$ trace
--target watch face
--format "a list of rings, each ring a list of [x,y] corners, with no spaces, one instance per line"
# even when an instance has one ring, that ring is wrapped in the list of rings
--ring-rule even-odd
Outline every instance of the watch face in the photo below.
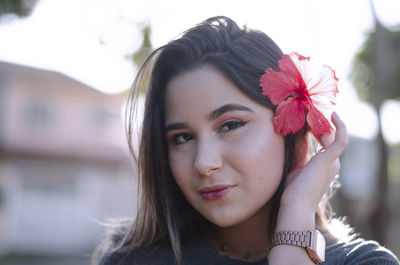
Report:
[[[325,260],[325,244],[326,244],[325,240],[323,236],[318,230],[314,230],[313,232],[312,230],[311,241],[311,246],[307,248],[306,249],[310,257],[315,264],[323,263]]]
[[[317,230],[316,237],[316,243],[315,250],[320,260],[324,261],[325,259],[325,247],[326,243],[324,238],[322,234]]]

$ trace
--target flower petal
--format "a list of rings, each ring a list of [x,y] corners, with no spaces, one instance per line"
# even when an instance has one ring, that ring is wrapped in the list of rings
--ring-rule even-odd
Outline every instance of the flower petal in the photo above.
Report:
[[[280,133],[284,136],[290,133],[295,133],[301,129],[304,125],[305,121],[305,116],[304,109],[302,101],[301,101],[296,98],[292,97],[283,102],[277,107],[274,119],[274,125],[276,133]]]
[[[335,102],[335,97],[338,92],[337,85],[338,79],[335,74],[334,70],[330,66],[322,65],[317,62],[309,57],[305,57],[296,53],[290,54],[292,60],[296,67],[299,71],[307,87],[308,93],[314,104],[318,108],[319,112],[323,110],[320,108],[330,109]]]
[[[309,64],[310,58],[311,57],[306,57],[299,54],[295,52],[290,53],[292,54],[286,55],[279,61],[279,67],[281,71],[289,73],[297,79],[302,80],[303,82],[307,81],[304,79],[304,73],[308,73],[307,68]]]
[[[308,90],[311,98],[314,104],[321,112],[321,109],[329,109],[335,104],[336,100],[336,96],[338,92],[337,83],[338,83],[338,79],[335,74],[334,70],[328,66],[325,65],[319,68],[319,74],[314,77],[311,84],[310,82]]]
[[[262,95],[267,96],[274,105],[278,105],[293,93],[293,87],[296,87],[296,81],[287,74],[282,72],[277,72],[269,67],[265,72],[260,78],[259,82],[262,88]]]
[[[329,122],[322,113],[317,110],[314,106],[310,105],[308,106],[307,107],[308,111],[307,116],[307,122],[309,126],[312,133],[317,137],[319,137],[325,134],[330,132],[332,128]]]
[[[316,60],[302,56],[296,53],[289,54],[290,55],[294,63],[302,76],[303,79],[306,84],[309,97],[309,99],[304,103],[308,113],[307,118],[307,122],[309,125],[312,132],[317,136],[324,134],[330,131],[332,127],[328,119],[331,115],[336,101],[336,96],[338,92],[337,84],[338,80],[333,69],[328,66],[319,64]]]

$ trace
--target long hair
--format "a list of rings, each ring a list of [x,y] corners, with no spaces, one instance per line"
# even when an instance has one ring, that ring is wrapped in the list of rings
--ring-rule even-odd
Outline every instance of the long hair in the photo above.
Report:
[[[259,78],[267,68],[272,68],[278,71],[278,61],[284,56],[280,49],[265,33],[245,27],[241,28],[229,18],[220,16],[208,19],[183,33],[180,37],[154,51],[147,59],[139,71],[132,88],[129,98],[126,116],[127,122],[127,133],[130,149],[138,164],[138,189],[139,193],[137,217],[119,247],[119,251],[128,251],[136,249],[147,249],[161,242],[170,244],[178,264],[181,262],[181,246],[183,235],[189,235],[201,226],[210,225],[204,217],[191,207],[175,182],[168,161],[168,148],[164,129],[165,119],[165,95],[167,83],[174,77],[204,64],[211,64],[235,84],[245,95],[269,108],[275,110],[275,106],[265,97],[261,95],[261,89],[259,85]],[[281,194],[286,177],[291,167],[297,142],[306,137],[306,127],[294,135],[285,136],[285,158],[282,181],[277,191],[271,200],[272,209],[270,224],[270,236],[274,232]],[[134,121],[136,117],[140,93],[143,89],[147,90],[139,149],[134,151],[133,136],[135,128]]]

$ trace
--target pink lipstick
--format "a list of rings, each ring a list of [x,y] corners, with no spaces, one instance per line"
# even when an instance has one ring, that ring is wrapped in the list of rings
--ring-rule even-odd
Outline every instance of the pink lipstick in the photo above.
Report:
[[[232,185],[216,185],[218,186],[214,186],[200,189],[200,192],[202,196],[205,200],[216,200],[221,198],[225,196],[228,192],[234,188],[234,186]]]

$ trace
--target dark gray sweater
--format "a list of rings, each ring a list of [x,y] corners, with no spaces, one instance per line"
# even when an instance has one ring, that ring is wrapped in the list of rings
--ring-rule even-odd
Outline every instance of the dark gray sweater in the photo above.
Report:
[[[323,264],[328,265],[399,265],[399,260],[388,250],[384,248],[374,241],[366,241],[362,239],[357,239],[344,243],[340,243],[332,239],[327,239],[326,260]],[[235,260],[218,254],[216,250],[204,240],[197,238],[183,243],[183,265],[264,265],[268,264],[267,258],[254,262],[247,262],[239,260]],[[104,255],[100,261],[100,265],[175,265],[174,258],[171,248],[166,245],[161,245],[151,252],[143,253],[134,252],[127,254],[113,252],[109,252]]]

